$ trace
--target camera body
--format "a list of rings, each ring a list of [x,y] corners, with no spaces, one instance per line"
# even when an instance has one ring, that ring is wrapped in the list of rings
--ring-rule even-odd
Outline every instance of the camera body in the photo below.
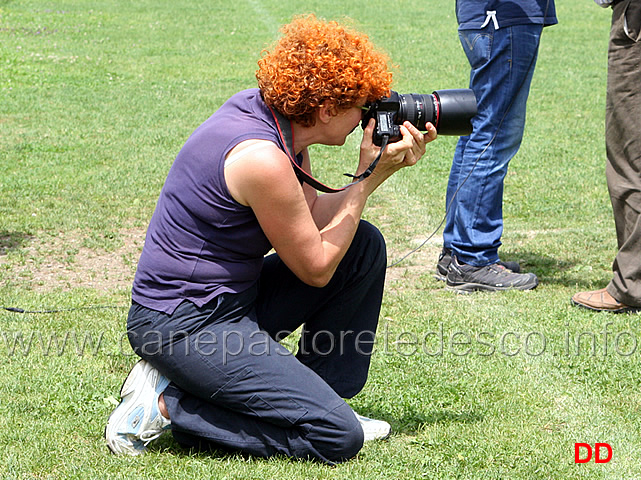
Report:
[[[472,131],[471,118],[477,114],[477,104],[475,95],[471,89],[451,89],[435,91],[431,94],[402,94],[392,91],[389,97],[382,98],[373,103],[361,122],[364,129],[371,118],[375,118],[376,124],[372,141],[380,147],[385,136],[390,144],[401,139],[400,126],[404,121],[408,121],[421,131],[425,131],[425,125],[428,121],[435,126],[438,134],[443,135],[469,135]]]

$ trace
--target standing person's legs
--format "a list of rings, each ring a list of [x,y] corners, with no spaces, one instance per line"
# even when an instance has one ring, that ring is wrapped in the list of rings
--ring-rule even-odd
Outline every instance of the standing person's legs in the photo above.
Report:
[[[641,136],[638,131],[641,118],[641,7],[637,2],[624,2],[616,3],[613,9],[613,16],[608,56],[608,80],[606,114],[606,137],[607,157],[606,176],[613,209],[619,250],[613,264],[613,277],[606,290],[618,301],[631,306],[641,306]]]
[[[474,130],[472,134],[459,140],[453,162],[447,191],[446,204],[448,208],[446,224],[444,231],[444,246],[452,250],[463,263],[476,266],[490,265],[497,262],[503,223],[502,210],[503,182],[510,159],[516,154],[521,143],[525,121],[526,103],[537,57],[542,25],[520,25],[500,29],[468,30],[459,32],[460,39],[471,66],[470,86],[476,95],[479,111],[472,121]]]
[[[616,3],[613,8],[608,55],[608,77],[606,107],[606,144],[607,154],[606,175],[614,216],[619,250],[613,263],[613,277],[606,288],[594,291],[580,292],[571,297],[574,305],[598,311],[617,312],[638,311],[641,307],[641,140],[638,133],[638,125],[641,118],[641,67],[639,61],[641,57],[641,2],[624,0]]]

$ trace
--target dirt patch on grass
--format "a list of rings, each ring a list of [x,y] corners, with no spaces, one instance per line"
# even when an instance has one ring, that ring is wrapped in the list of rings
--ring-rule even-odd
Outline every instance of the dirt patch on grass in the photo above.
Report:
[[[85,246],[85,238],[81,233],[56,236],[33,236],[23,239],[20,245],[9,244],[0,254],[0,266],[9,282],[17,284],[26,283],[35,291],[68,290],[81,287],[92,288],[104,291],[108,291],[131,287],[138,259],[144,243],[145,228],[130,228],[119,233],[119,247],[110,250],[92,249]],[[10,247],[13,251],[11,256],[7,253]]]
[[[129,228],[118,233],[120,246],[112,250],[93,249],[83,246],[85,239],[81,233],[52,236],[48,235],[20,237],[8,234],[0,235],[0,267],[4,270],[4,278],[14,284],[28,284],[31,289],[44,292],[61,289],[65,291],[83,287],[106,291],[116,290],[131,287],[137,264],[144,242],[145,228]],[[411,253],[412,245],[407,246],[405,250],[388,246],[388,264],[398,263],[387,269],[387,287],[393,289],[402,288],[408,281],[427,274],[433,275],[441,247],[441,238],[431,240],[416,251]],[[413,243],[414,247],[419,245],[424,239],[416,239]],[[402,258],[409,253],[408,258]]]
[[[423,244],[424,238],[416,239],[413,243],[414,247],[410,246],[405,250],[388,246],[388,263],[389,267],[386,276],[386,281],[388,288],[397,288],[409,279],[415,279],[423,275],[433,275],[436,270],[436,264],[442,248],[442,240],[439,236],[438,238],[433,238]],[[412,248],[418,248],[418,250],[412,252]]]

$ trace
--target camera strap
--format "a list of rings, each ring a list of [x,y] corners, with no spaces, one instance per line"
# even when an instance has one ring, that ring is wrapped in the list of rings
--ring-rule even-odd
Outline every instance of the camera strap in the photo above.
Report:
[[[279,112],[267,105],[273,116],[281,139],[285,147],[285,151],[294,169],[294,171],[299,180],[306,183],[317,190],[326,193],[337,193],[343,191],[352,184],[336,189],[329,187],[320,182],[304,170],[298,164],[295,159],[294,140],[294,135],[293,128],[290,121]]]

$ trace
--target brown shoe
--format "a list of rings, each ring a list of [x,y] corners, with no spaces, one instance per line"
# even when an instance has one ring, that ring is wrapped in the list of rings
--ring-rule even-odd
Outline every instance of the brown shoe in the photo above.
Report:
[[[574,295],[571,300],[574,305],[596,311],[602,311],[614,313],[637,312],[641,310],[641,307],[634,307],[626,305],[618,301],[607,292],[606,288],[604,288],[599,290],[586,292],[581,292]]]

